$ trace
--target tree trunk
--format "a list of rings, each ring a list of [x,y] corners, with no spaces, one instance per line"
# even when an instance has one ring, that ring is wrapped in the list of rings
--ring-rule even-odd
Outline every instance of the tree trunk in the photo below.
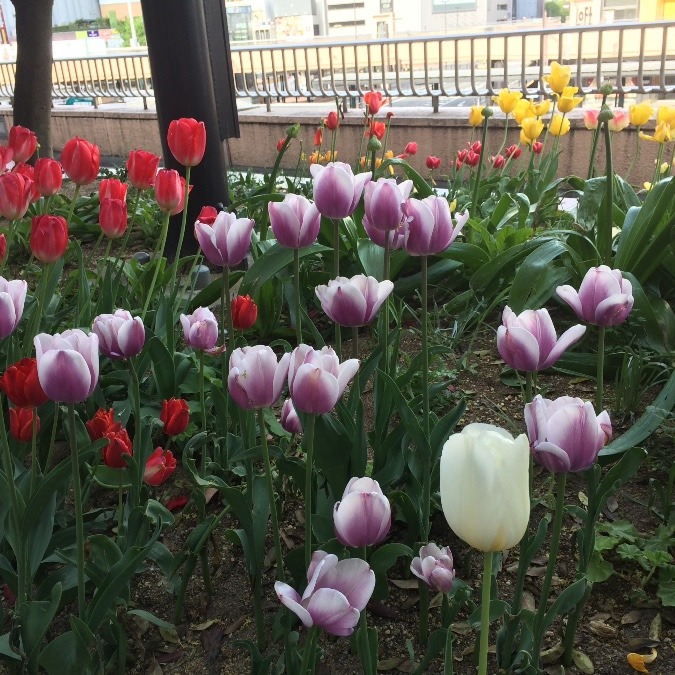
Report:
[[[40,145],[39,156],[52,156],[51,137],[52,69],[52,16],[53,0],[12,0],[16,13],[17,59],[13,114],[13,124],[28,127],[36,133]]]

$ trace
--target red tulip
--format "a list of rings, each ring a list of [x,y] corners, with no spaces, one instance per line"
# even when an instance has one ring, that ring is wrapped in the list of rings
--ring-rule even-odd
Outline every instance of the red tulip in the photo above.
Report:
[[[104,438],[109,431],[117,432],[121,430],[121,424],[114,419],[114,411],[111,407],[109,410],[99,409],[91,420],[86,422],[86,426],[92,441]]]
[[[477,141],[479,140],[473,142],[470,146],[470,150],[476,154],[480,154],[482,150],[482,145],[481,141]]]
[[[504,156],[500,154],[501,155],[494,156],[492,159],[493,168],[498,169],[502,168],[505,166],[506,160]]]
[[[538,141],[534,141],[532,144],[532,149],[535,154],[539,154],[542,152],[543,148],[543,143]]]
[[[281,152],[286,142],[286,138],[282,138],[277,141],[276,147],[277,151],[277,152]]]
[[[183,187],[180,174],[176,170],[162,169],[157,172],[154,188],[155,190],[155,197],[161,211],[165,213],[171,213],[175,208],[179,206],[183,198]]]
[[[431,170],[439,168],[441,164],[441,159],[435,156],[428,156],[426,159],[426,166]]]
[[[404,150],[407,155],[411,155],[411,156],[416,154],[418,150],[418,144],[412,141],[407,143]]]
[[[465,160],[466,164],[473,167],[478,165],[480,158],[480,154],[474,152],[474,151],[470,150],[467,155]]]
[[[383,104],[383,97],[381,92],[368,91],[364,95],[364,101],[367,107],[367,113],[371,115],[375,115],[380,109]]]
[[[128,182],[135,188],[139,190],[146,190],[152,187],[154,184],[160,160],[160,157],[152,153],[142,150],[132,150],[129,154],[127,162]]]
[[[181,198],[178,204],[170,211],[170,215],[175,215],[180,213],[183,211],[185,204],[185,197],[186,179],[182,176],[180,176],[181,194]],[[189,192],[191,192],[194,186],[192,183],[189,187]]]
[[[16,163],[25,162],[35,153],[38,144],[36,134],[26,127],[16,125],[11,127],[9,133],[8,144],[13,150],[14,154],[13,158]]]
[[[100,166],[100,152],[98,147],[85,139],[74,137],[67,142],[64,147],[61,156],[61,162],[65,172],[72,181],[78,185],[85,185],[91,183],[97,178]]]
[[[128,185],[115,178],[102,179],[99,188],[99,199],[101,203],[106,199],[114,199],[124,201],[126,201]]]
[[[177,463],[171,451],[166,451],[158,446],[148,459],[145,467],[143,479],[146,484],[153,486],[159,486],[175,471]]]
[[[126,463],[122,457],[123,454],[132,455],[132,442],[125,428],[118,430],[110,430],[103,436],[109,441],[102,451],[102,458],[104,463],[111,468],[126,468]]]
[[[164,424],[164,433],[169,436],[177,436],[183,433],[187,428],[189,421],[189,410],[187,402],[183,399],[172,398],[163,401],[162,412],[161,410],[160,419]]]
[[[386,126],[384,122],[376,121],[372,121],[370,128],[370,135],[371,139],[374,136],[378,138],[378,140],[382,140],[385,134],[386,130]]]
[[[233,325],[234,329],[243,330],[248,329],[256,322],[258,311],[255,302],[247,295],[245,296],[238,296],[233,299],[231,305]]]
[[[181,118],[170,123],[168,131],[168,144],[171,152],[176,160],[181,164],[185,166],[195,166],[201,162],[205,152],[206,144],[206,132],[204,123],[191,118]]]
[[[322,127],[318,127],[314,135],[314,139],[313,144],[316,147],[321,146],[323,139]]]
[[[21,174],[12,172],[0,175],[0,215],[11,221],[23,218],[30,206],[34,183]]]
[[[31,408],[39,406],[46,402],[48,398],[40,384],[37,369],[37,362],[35,358],[24,358],[8,367],[0,379],[0,388],[15,406],[21,408]]]
[[[31,442],[33,437],[33,414],[37,419],[37,427],[36,432],[39,432],[40,424],[40,420],[35,410],[31,408],[9,408],[10,432],[14,438],[24,443]]]
[[[12,169],[14,165],[14,159],[13,161],[14,152],[12,148],[8,146],[0,145],[0,173],[3,173]]]
[[[21,175],[31,182],[29,197],[30,203],[33,203],[40,199],[40,193],[35,183],[35,171],[33,166],[25,163],[17,163],[13,169],[13,173]]]
[[[211,206],[203,206],[198,216],[197,220],[202,223],[206,225],[213,225],[218,214],[217,209]]]
[[[61,164],[57,161],[51,158],[40,158],[35,162],[34,172],[36,187],[42,196],[47,197],[54,195],[59,191],[62,185],[63,176]]]
[[[457,160],[460,162],[464,162],[469,154],[469,150],[465,149],[462,149],[457,151]],[[435,167],[429,167],[429,157],[427,160],[427,166],[430,168],[437,168]]]
[[[30,247],[33,254],[40,261],[46,263],[54,262],[63,256],[68,244],[68,224],[63,217],[54,215],[44,214],[32,218],[30,238]]]
[[[338,128],[340,124],[338,115],[335,111],[331,111],[325,119],[324,121],[324,125],[328,130],[334,131]]]
[[[187,504],[189,500],[188,496],[184,495],[179,495],[174,497],[167,501],[166,506],[169,511],[173,512],[182,508]]]
[[[516,159],[522,155],[522,149],[518,145],[513,144],[505,149],[505,153],[507,157],[512,159]]]
[[[120,238],[126,231],[128,222],[127,217],[127,206],[126,202],[119,199],[107,198],[102,201],[100,207],[99,220],[99,224],[103,233],[110,238]]]

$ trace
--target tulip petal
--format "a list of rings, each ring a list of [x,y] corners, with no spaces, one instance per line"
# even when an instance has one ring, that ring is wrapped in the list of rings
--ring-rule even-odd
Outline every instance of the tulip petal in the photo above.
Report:
[[[356,374],[359,368],[359,359],[350,359],[339,365],[338,386],[338,397],[342,395],[346,387]]]
[[[353,558],[341,561],[333,566],[324,568],[325,572],[320,577],[316,585],[316,589],[329,588],[337,590],[347,599],[350,605],[360,611],[364,609],[373,592],[375,585],[375,574],[366,562],[357,558]]]
[[[557,473],[569,472],[571,469],[571,463],[569,455],[561,448],[554,443],[545,441],[540,443],[536,443],[533,448],[535,460],[540,464],[551,471]]]
[[[331,412],[341,393],[338,384],[338,380],[330,373],[311,364],[303,364],[297,370],[291,386],[291,398],[296,409],[306,413],[321,414]]]
[[[359,621],[360,611],[351,607],[346,597],[338,591],[331,588],[321,588],[313,593],[309,600],[308,610],[314,623],[330,634],[340,636],[346,636],[351,634]]]
[[[634,296],[621,293],[617,293],[606,298],[598,304],[595,313],[594,323],[603,326],[615,326],[624,322],[632,308],[634,303]]]
[[[518,370],[532,372],[539,371],[540,347],[534,335],[524,328],[514,325],[508,328],[499,326],[497,336],[497,344],[500,355],[507,364]]]
[[[297,615],[300,619],[305,627],[310,628],[313,624],[312,615],[300,603],[300,595],[291,587],[285,583],[277,581],[274,587],[277,595],[282,604]]]
[[[586,331],[586,327],[579,324],[570,328],[562,334],[553,348],[550,352],[539,369],[543,370],[555,364],[557,361],[568,348],[580,340]]]
[[[92,377],[89,367],[83,355],[71,349],[72,350],[51,350],[43,354],[38,360],[38,374],[41,386],[49,398],[57,402],[74,403],[83,401],[89,396]]]
[[[547,441],[565,450],[570,459],[570,471],[578,471],[584,470],[593,464],[600,449],[597,443],[598,439],[598,426],[595,413],[591,402],[585,402],[582,406],[567,405],[557,410],[549,417],[547,427]]]
[[[580,320],[589,321],[592,317],[585,316],[581,301],[577,292],[572,286],[568,285],[558,286],[556,290],[557,295],[573,309],[577,316]]]

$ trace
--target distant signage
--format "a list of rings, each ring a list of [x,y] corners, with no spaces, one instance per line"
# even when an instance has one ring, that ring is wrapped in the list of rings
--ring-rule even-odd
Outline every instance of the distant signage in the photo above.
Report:
[[[87,33],[87,37],[90,38],[94,38],[99,37],[99,30],[88,30]]]
[[[457,12],[464,11],[471,11],[476,9],[477,4],[476,0],[432,0],[432,12],[435,13]]]

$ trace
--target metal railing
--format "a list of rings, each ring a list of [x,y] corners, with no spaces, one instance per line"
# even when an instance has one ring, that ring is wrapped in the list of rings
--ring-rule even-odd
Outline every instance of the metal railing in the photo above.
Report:
[[[675,92],[675,21],[580,26],[562,26],[503,31],[499,25],[487,32],[355,42],[312,42],[305,44],[231,47],[237,97],[261,99],[267,103],[301,97],[311,98],[336,97],[354,101],[368,90],[378,90],[388,97],[431,97],[436,108],[440,97],[484,97],[497,93],[503,87],[520,90],[526,95],[534,96],[546,94],[542,77],[549,72],[552,59],[571,66],[573,83],[583,95],[597,93],[603,82],[612,81],[620,97],[630,94],[666,95]],[[146,98],[154,96],[148,54],[135,52],[124,55],[55,60],[53,66],[53,97],[60,99],[72,97],[113,98]],[[0,66],[0,96],[12,98],[16,63],[2,62]]]

